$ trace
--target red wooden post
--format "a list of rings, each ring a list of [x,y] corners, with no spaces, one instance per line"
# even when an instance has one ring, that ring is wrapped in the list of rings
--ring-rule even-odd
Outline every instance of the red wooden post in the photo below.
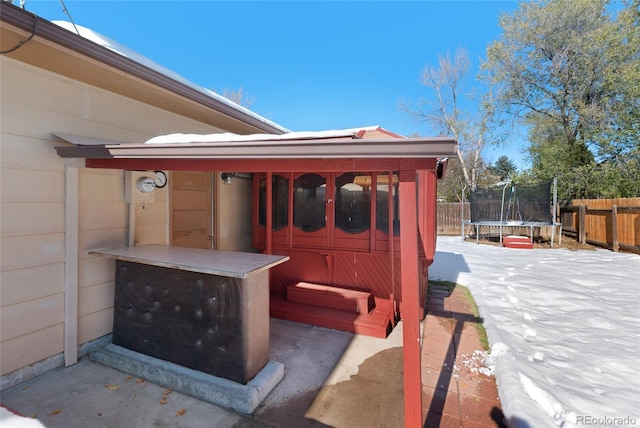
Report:
[[[420,330],[419,297],[418,240],[416,186],[416,171],[400,171],[400,228],[402,301],[403,335],[404,400],[405,427],[422,427],[422,408]]]
[[[419,185],[418,189],[419,193],[418,201],[419,207],[419,226],[424,250],[426,258],[431,262],[435,256],[437,233],[437,180],[435,171],[421,171],[418,173],[419,179]]]
[[[272,196],[273,192],[272,185],[272,172],[268,171],[265,178],[266,182],[266,219],[265,223],[266,245],[266,254],[272,254],[272,228],[273,206]]]

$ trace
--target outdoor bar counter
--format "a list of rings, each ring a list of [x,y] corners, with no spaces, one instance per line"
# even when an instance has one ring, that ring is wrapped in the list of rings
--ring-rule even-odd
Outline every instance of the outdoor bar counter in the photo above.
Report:
[[[92,251],[88,253],[116,259],[113,344],[153,357],[216,376],[245,384],[267,364],[269,356],[269,269],[288,260],[288,256],[267,255],[258,253],[231,252],[155,245],[136,246]]]

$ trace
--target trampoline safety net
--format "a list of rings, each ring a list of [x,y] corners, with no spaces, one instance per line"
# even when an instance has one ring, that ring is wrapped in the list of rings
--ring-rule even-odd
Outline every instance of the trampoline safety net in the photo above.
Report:
[[[551,205],[551,182],[533,184],[508,184],[505,189],[503,186],[472,191],[470,195],[471,223],[501,222],[505,223],[512,222],[553,224]],[[504,191],[504,202],[502,200]]]

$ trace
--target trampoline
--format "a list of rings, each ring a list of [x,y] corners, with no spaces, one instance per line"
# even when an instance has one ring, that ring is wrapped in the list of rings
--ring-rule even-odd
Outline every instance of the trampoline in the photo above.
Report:
[[[463,235],[465,223],[475,228],[476,242],[479,243],[480,227],[497,228],[499,232],[500,245],[503,245],[503,228],[523,228],[528,229],[531,242],[533,242],[534,227],[551,227],[551,246],[553,246],[556,226],[560,227],[558,242],[561,243],[561,223],[554,222],[554,215],[557,209],[557,183],[555,179],[551,181],[532,184],[516,184],[509,181],[497,183],[494,187],[479,189],[470,192],[470,219],[466,220],[463,217]]]

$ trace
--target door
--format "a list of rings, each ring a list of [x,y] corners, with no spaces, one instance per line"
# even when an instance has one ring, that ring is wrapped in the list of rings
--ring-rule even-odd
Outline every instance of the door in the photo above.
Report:
[[[173,171],[170,178],[171,212],[171,238],[170,243],[174,246],[207,249],[216,249],[214,238],[212,200],[212,173],[208,172]]]

